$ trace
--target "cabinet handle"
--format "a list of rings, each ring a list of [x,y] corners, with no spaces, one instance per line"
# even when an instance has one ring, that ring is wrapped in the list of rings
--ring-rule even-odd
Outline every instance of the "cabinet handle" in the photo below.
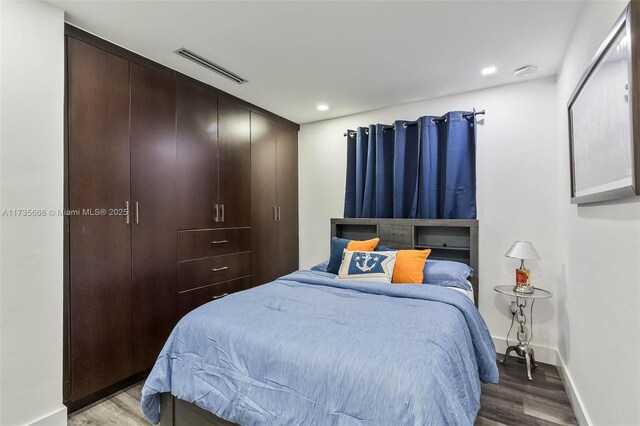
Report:
[[[212,297],[213,300],[219,299],[224,297],[228,295],[230,293],[223,293],[223,294],[215,296]]]
[[[213,267],[212,272],[216,272],[221,271],[228,269],[228,267],[226,266],[218,268],[214,268]]]
[[[139,224],[139,203],[137,202],[135,202],[135,223],[138,224]]]
[[[275,205],[273,208],[273,220],[276,221],[277,221],[277,208]]]
[[[125,224],[130,224],[130,216],[129,205],[129,201],[124,201],[126,213],[125,220]]]
[[[214,245],[217,244],[223,244],[228,243],[228,240],[219,240],[215,241],[213,241],[210,243]]]
[[[221,222],[224,222],[225,220],[225,208],[224,204],[221,204]]]
[[[280,221],[281,219],[281,207],[278,206],[277,209],[277,220]]]
[[[214,204],[214,222],[217,223],[219,222],[219,206],[218,204]]]

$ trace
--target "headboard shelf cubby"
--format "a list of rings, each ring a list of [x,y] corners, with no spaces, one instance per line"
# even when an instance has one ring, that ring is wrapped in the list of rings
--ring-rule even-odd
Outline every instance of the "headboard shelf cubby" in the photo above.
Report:
[[[442,219],[404,219],[332,218],[331,223],[331,235],[342,238],[362,240],[378,237],[381,245],[397,249],[431,249],[430,259],[455,261],[467,264],[475,270],[474,276],[469,279],[473,287],[476,307],[478,303],[479,268],[478,261],[478,220]]]

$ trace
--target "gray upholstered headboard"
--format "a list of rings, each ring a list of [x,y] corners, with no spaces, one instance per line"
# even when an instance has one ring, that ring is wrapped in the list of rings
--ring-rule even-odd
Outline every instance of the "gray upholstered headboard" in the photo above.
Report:
[[[347,219],[333,218],[331,222],[331,236],[350,239],[364,240],[376,237],[380,238],[380,244],[391,248],[404,249],[431,249],[430,259],[457,261],[467,264],[475,270],[474,276],[469,279],[473,287],[476,307],[478,303],[479,270],[478,259],[478,220],[438,219]]]

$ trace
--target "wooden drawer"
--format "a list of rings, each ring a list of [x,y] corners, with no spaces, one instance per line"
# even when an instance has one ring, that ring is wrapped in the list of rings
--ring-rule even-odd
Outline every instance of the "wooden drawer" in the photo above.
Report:
[[[192,310],[204,304],[220,298],[231,293],[251,288],[251,276],[238,279],[219,283],[187,291],[181,292],[178,295],[179,314],[181,317]]]
[[[178,260],[187,260],[199,258],[210,257],[240,252],[250,251],[251,241],[251,232],[250,228],[229,228],[227,229],[206,229],[198,230],[178,231]]]
[[[408,225],[380,225],[378,233],[381,245],[389,246],[393,248],[405,248],[403,247],[412,248],[412,226]]]
[[[244,252],[235,254],[213,257],[203,258],[195,260],[183,261],[178,263],[178,273],[179,291],[183,291],[245,276],[251,275],[251,252]]]

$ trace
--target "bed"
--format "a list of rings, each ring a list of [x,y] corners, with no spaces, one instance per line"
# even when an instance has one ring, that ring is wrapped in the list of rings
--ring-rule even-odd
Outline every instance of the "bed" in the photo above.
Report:
[[[496,383],[498,379],[494,346],[485,323],[468,294],[444,287],[425,285],[391,285],[382,283],[339,280],[327,272],[302,270],[280,278],[273,282],[234,294],[200,307],[185,316],[173,330],[143,388],[142,403],[144,413],[151,422],[166,425],[268,425],[295,424],[324,425],[473,424],[479,407],[480,381]],[[393,237],[380,242],[393,243]]]

